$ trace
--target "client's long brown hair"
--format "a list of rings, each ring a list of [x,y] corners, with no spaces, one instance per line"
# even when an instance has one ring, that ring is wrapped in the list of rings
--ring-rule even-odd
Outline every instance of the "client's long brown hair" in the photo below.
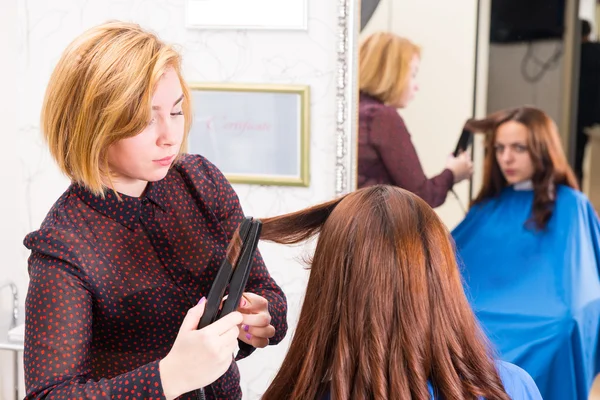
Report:
[[[262,239],[287,244],[298,243],[320,232],[312,262],[310,276],[300,318],[288,352],[277,375],[262,398],[268,400],[316,400],[328,386],[334,399],[429,399],[428,381],[442,399],[476,399],[480,396],[490,399],[509,400],[496,369],[485,338],[479,328],[465,296],[448,231],[432,209],[415,195],[399,188],[388,186],[374,186],[356,191],[341,198],[291,214],[263,220]]]
[[[578,190],[579,186],[573,172],[568,163],[562,147],[557,127],[553,120],[543,111],[533,107],[524,106],[518,108],[503,110],[494,113],[483,119],[467,121],[466,127],[473,131],[487,134],[486,143],[486,152],[482,188],[472,204],[480,203],[497,196],[507,186],[507,182],[500,169],[494,149],[497,130],[504,123],[510,121],[516,121],[526,126],[529,132],[528,143],[528,149],[534,168],[534,173],[532,180],[534,195],[531,220],[537,229],[544,229],[551,218],[556,198],[556,185],[561,184]]]

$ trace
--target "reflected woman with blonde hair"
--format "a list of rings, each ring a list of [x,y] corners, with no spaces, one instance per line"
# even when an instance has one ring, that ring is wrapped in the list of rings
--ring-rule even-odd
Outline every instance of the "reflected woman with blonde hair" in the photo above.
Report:
[[[279,342],[286,335],[286,300],[257,252],[241,306],[234,312],[198,331],[197,326],[204,309],[204,296],[208,293],[234,231],[244,218],[236,193],[221,172],[204,157],[184,154],[191,121],[190,93],[181,71],[181,55],[172,47],[138,25],[114,21],[87,30],[67,47],[55,68],[47,88],[41,116],[42,131],[57,165],[72,183],[44,219],[40,229],[26,236],[25,245],[30,249],[29,268],[30,281],[27,295],[24,364],[27,399],[122,398],[241,399],[239,372],[232,354],[239,345],[236,360],[247,356],[256,348]]]
[[[443,204],[454,184],[470,177],[472,173],[472,164],[466,152],[456,157],[449,155],[444,171],[431,179],[426,178],[407,128],[397,111],[408,106],[418,91],[418,85],[416,80],[421,54],[420,48],[409,40],[388,32],[379,32],[369,36],[361,43],[359,51],[359,83],[360,93],[359,118],[358,188],[378,184],[390,184],[404,188],[418,195],[434,208]]]
[[[262,400],[360,399],[365,400],[411,399],[416,400],[473,400],[483,398],[493,400],[540,400],[539,392],[526,372],[510,363],[496,362],[466,300],[449,233],[434,211],[419,197],[405,190],[389,185],[377,185],[355,191],[338,199],[287,215],[263,220],[262,239],[286,244],[297,243],[318,235],[315,251],[310,264],[310,276],[298,324],[285,360]]]

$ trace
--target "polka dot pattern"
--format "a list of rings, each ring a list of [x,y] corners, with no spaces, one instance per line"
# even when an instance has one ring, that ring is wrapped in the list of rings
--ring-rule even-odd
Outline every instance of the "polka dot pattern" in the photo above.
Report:
[[[222,260],[229,240],[243,218],[243,213],[233,188],[217,168],[201,156],[186,155],[163,180],[151,184],[140,199],[123,195],[120,202],[112,191],[103,199],[76,185],[71,185],[52,208],[39,230],[28,235],[23,243],[32,251],[29,261],[30,282],[26,302],[26,333],[24,359],[27,399],[47,398],[58,399],[142,399],[164,398],[157,364],[170,350],[186,312],[208,293]],[[285,296],[268,272],[258,251],[246,290],[266,297],[277,333],[270,343],[279,343],[287,331]],[[241,399],[238,368],[234,362],[227,373],[205,390],[207,399]],[[241,341],[237,360],[247,356],[255,349]],[[180,398],[195,399],[195,394],[189,393]]]

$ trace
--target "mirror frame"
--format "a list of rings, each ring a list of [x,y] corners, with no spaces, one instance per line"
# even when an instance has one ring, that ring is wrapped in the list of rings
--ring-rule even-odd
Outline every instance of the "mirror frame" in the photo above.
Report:
[[[358,54],[358,43],[360,16],[360,2],[351,0],[338,0],[338,18],[337,22],[338,38],[336,70],[336,146],[335,169],[335,192],[336,196],[351,192],[356,189],[357,181],[358,115],[358,76],[357,72]]]

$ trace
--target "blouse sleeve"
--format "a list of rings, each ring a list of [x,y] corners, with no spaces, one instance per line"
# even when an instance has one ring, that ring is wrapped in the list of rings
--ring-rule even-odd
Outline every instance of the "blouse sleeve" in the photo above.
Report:
[[[452,188],[454,179],[452,172],[448,169],[430,179],[426,177],[404,121],[396,111],[388,106],[378,110],[373,117],[369,140],[378,152],[385,167],[394,184],[418,195],[432,207],[437,207],[444,203],[448,192]]]
[[[29,271],[30,279],[26,302],[26,325],[24,358],[25,380],[27,392],[25,399],[111,399],[121,397],[153,399],[164,399],[158,366],[158,360],[111,379],[91,380],[90,349],[92,334],[92,295],[86,284],[86,278],[75,265],[58,258],[34,250],[29,259]]]

